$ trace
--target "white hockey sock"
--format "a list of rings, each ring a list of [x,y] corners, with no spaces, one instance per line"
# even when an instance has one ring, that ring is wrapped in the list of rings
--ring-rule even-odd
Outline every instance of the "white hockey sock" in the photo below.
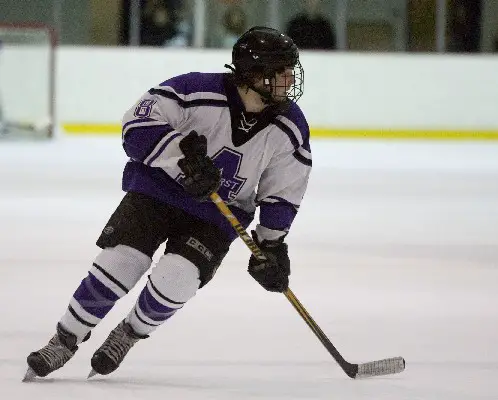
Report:
[[[81,283],[75,292],[70,302],[67,310],[60,321],[63,327],[77,336],[79,344],[90,330],[98,324],[112,308],[117,301],[131,290],[151,265],[151,258],[137,250],[127,246],[119,245],[113,248],[106,248],[97,256],[87,276]]]
[[[199,271],[195,265],[180,255],[168,253],[163,255],[151,272],[148,282],[141,292],[135,305],[125,320],[130,323],[135,332],[141,335],[149,334],[168,319],[190,299],[194,296],[200,284]]]

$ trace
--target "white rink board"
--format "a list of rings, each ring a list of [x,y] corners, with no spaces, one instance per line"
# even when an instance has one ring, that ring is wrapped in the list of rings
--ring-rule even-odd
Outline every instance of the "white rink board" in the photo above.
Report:
[[[311,127],[340,128],[353,128],[460,129],[497,130],[498,76],[495,72],[498,68],[498,58],[490,56],[387,54],[363,54],[332,52],[303,52],[300,58],[305,71],[304,95],[299,101]],[[227,71],[223,64],[231,62],[231,52],[226,50],[149,49],[66,47],[57,49],[57,112],[59,123],[119,123],[124,113],[148,89],[173,76],[191,71],[214,72]]]

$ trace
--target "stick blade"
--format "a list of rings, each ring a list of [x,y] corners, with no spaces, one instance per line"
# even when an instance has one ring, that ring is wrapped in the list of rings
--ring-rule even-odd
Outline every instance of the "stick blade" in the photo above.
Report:
[[[360,364],[358,366],[358,371],[354,379],[359,379],[400,373],[400,372],[404,371],[406,364],[404,358],[400,357],[396,357]]]

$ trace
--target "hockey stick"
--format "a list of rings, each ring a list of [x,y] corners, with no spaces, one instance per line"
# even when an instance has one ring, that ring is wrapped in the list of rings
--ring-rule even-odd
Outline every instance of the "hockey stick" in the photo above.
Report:
[[[320,328],[293,293],[289,287],[283,293],[330,354],[349,377],[355,379],[399,373],[405,369],[405,360],[401,357],[390,358],[359,364],[354,364],[346,361]],[[265,261],[267,260],[264,254],[250,236],[230,210],[220,196],[216,192],[210,195],[210,198],[220,211],[230,223],[240,237],[258,260]]]

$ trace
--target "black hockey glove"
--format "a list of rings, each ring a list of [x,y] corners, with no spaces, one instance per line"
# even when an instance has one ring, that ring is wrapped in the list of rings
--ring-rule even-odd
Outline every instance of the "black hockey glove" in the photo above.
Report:
[[[264,240],[260,243],[254,230],[252,232],[253,240],[256,242],[269,261],[264,262],[260,261],[253,255],[250,257],[248,271],[251,276],[264,288],[269,291],[276,292],[282,292],[288,288],[290,271],[290,260],[288,256],[288,246],[282,240],[274,241]]]
[[[184,190],[200,201],[204,201],[208,199],[211,194],[217,191],[220,185],[221,177],[220,170],[216,167],[212,161],[207,155],[207,140],[205,136],[199,135],[195,131],[191,131],[187,136],[180,141],[179,146],[185,157],[178,161],[178,165],[185,176],[183,183]]]

